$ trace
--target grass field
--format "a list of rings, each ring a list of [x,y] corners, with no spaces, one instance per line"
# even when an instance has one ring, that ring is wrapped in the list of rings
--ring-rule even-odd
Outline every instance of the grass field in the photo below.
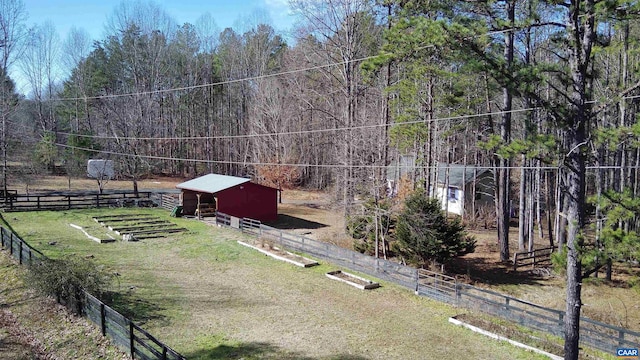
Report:
[[[118,309],[138,322],[147,330],[190,359],[436,359],[454,357],[489,359],[532,359],[535,355],[448,324],[446,319],[463,311],[416,296],[409,291],[384,282],[382,288],[366,292],[326,278],[324,273],[335,268],[328,264],[306,270],[278,261],[236,243],[243,234],[231,230],[213,227],[194,220],[168,218],[167,211],[134,209],[170,219],[192,231],[164,239],[99,244],[90,240],[67,224],[72,223],[87,227],[92,235],[100,237],[102,229],[93,222],[90,215],[123,213],[128,210],[96,210],[5,214],[6,219],[20,236],[50,257],[56,257],[71,253],[83,256],[119,274],[113,288],[118,294]]]

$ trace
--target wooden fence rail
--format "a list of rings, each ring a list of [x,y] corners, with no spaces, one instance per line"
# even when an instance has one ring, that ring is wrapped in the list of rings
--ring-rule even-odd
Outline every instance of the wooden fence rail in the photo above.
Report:
[[[531,265],[534,269],[538,265],[551,265],[551,254],[555,251],[556,247],[545,247],[547,248],[534,249],[533,251],[521,252],[516,252],[514,255],[513,265],[515,270],[520,267],[527,266]]]
[[[129,354],[132,359],[151,360],[185,360],[183,356],[160,341],[130,320],[87,292],[83,292],[84,298],[82,305],[81,312],[101,329],[103,336],[107,336],[118,346]],[[10,255],[22,264],[29,265],[46,258],[43,254],[18,237],[10,230],[0,227],[0,243],[4,249],[8,250]],[[62,304],[68,306],[76,306],[74,302],[69,299],[57,299]]]
[[[160,194],[156,194],[156,196],[158,200],[159,206],[169,211],[173,211],[174,208],[180,205],[179,194],[165,193],[158,193]]]
[[[28,211],[51,210],[63,210],[89,208],[132,206],[155,206],[156,204],[151,198],[154,192],[148,191],[139,191],[137,194],[131,191],[112,191],[101,193],[87,191],[89,192],[54,192],[38,194],[18,194],[6,199],[1,205],[4,211]]]

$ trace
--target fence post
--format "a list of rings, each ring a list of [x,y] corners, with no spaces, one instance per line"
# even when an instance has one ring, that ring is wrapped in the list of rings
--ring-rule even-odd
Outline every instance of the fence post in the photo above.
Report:
[[[101,331],[103,336],[106,336],[106,317],[105,304],[101,302],[100,303],[100,321]]]
[[[19,241],[19,253],[18,258],[19,260],[19,264],[22,265],[22,256],[23,246],[23,242],[21,241]]]
[[[130,349],[130,355],[132,359],[135,359],[134,338],[134,330],[133,323],[130,319],[129,321],[129,325]]]
[[[618,338],[618,346],[620,347],[624,346],[624,331],[620,330],[618,330],[619,335]]]
[[[10,234],[10,254],[13,255],[13,239],[14,235],[12,231]]]
[[[0,240],[3,248],[5,247],[5,243],[4,239],[5,235],[5,229],[4,227],[0,227]]]
[[[98,194],[96,194],[96,207],[99,208],[100,206],[100,195]]]
[[[163,345],[162,360],[166,360],[167,358],[167,347]]]

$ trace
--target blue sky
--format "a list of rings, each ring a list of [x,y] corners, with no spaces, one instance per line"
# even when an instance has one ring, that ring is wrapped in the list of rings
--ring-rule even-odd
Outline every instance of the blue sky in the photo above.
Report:
[[[154,2],[160,6],[181,25],[187,22],[194,23],[199,16],[207,12],[211,14],[220,29],[234,26],[238,20],[258,12],[268,15],[277,30],[289,30],[294,20],[290,13],[286,0],[176,0],[155,0]],[[49,20],[54,24],[62,40],[66,38],[67,33],[71,27],[82,28],[88,32],[94,40],[103,38],[106,21],[121,0],[23,0],[28,13],[27,26],[41,24]]]

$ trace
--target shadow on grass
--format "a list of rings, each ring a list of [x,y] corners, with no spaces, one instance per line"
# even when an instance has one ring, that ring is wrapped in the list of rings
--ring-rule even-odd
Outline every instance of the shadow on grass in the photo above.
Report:
[[[233,346],[227,345],[219,345],[210,349],[204,349],[183,355],[188,359],[197,360],[232,359],[268,359],[291,360],[320,360],[317,358],[307,357],[295,352],[289,352],[269,343],[255,342],[250,342]],[[348,355],[337,355],[332,357],[321,359],[334,360],[367,360],[367,358],[358,356]]]
[[[328,225],[312,221],[307,220],[300,218],[284,214],[278,214],[278,220],[270,222],[266,222],[265,224],[274,228],[283,230],[296,229],[317,229],[329,226]]]
[[[134,294],[128,293],[123,294],[115,292],[109,292],[102,295],[102,301],[107,305],[139,325],[151,320],[162,320],[166,317],[160,313],[166,309],[145,299]]]

